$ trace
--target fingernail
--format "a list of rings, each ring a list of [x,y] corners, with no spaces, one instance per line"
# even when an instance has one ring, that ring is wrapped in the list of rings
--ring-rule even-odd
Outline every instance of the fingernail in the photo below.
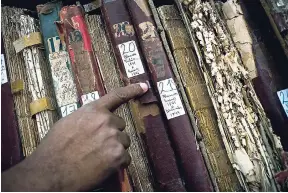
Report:
[[[148,85],[145,83],[138,83],[142,89],[144,93],[148,91]]]

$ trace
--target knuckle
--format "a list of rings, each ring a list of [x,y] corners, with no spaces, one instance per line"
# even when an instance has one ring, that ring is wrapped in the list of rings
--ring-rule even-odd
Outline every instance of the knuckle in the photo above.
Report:
[[[119,159],[122,158],[125,152],[125,150],[123,146],[123,144],[122,146],[119,142],[115,147],[113,153],[113,155],[112,155],[115,159]]]
[[[102,120],[103,124],[107,125],[111,123],[112,121],[112,116],[108,114],[104,114],[101,120]]]
[[[109,134],[109,136],[114,138],[118,136],[118,130],[116,129],[110,129]]]

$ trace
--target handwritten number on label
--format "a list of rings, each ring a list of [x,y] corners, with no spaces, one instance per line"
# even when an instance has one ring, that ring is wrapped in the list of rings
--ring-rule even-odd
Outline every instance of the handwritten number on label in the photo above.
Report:
[[[167,85],[164,89],[164,82],[159,82],[159,83],[158,87],[159,85],[159,91],[161,95],[163,92],[169,92],[175,90],[176,90],[175,86],[171,79],[170,78],[167,82]]]
[[[134,52],[136,48],[135,43],[134,42],[130,42],[128,46],[128,51],[127,48],[126,44],[122,44],[120,45],[123,50],[122,54],[126,54],[130,52]]]

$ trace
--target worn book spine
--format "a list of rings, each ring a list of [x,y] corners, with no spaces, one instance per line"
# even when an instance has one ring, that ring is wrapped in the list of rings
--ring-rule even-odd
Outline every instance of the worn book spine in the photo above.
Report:
[[[82,7],[76,5],[72,5],[61,8],[60,15],[60,22],[57,22],[58,33],[61,40],[67,47],[71,62],[73,73],[78,95],[78,98],[80,98],[81,104],[84,105],[96,100],[105,95],[105,91],[97,60],[93,52],[92,47],[91,38],[85,21],[84,14]],[[119,187],[120,185],[120,181],[113,177],[112,182],[109,178],[109,184],[114,183],[119,184],[115,186]],[[127,187],[127,191],[131,190],[129,180],[126,180],[122,187]],[[118,175],[124,176],[128,176],[121,171]],[[118,189],[116,187],[115,191]]]
[[[148,157],[150,158],[156,182],[156,190],[165,191],[185,191],[177,166],[173,150],[170,144],[166,131],[164,120],[160,111],[158,101],[151,86],[150,79],[143,61],[141,52],[129,14],[125,4],[124,0],[120,0],[112,1],[104,0],[102,6],[102,11],[116,57],[122,78],[126,85],[133,83],[146,82],[149,86],[148,92],[137,100],[134,101],[131,106],[133,118],[135,122],[140,128],[139,133],[143,136],[145,144],[147,148]]]
[[[131,156],[131,162],[128,168],[129,173],[131,178],[132,184],[134,191],[141,192],[149,192],[153,191],[152,179],[151,172],[145,152],[141,139],[137,134],[137,129],[138,125],[134,125],[131,113],[128,104],[124,104],[114,112],[125,120],[126,124],[125,132],[130,136],[131,144],[128,150]],[[92,40],[93,50],[97,56],[101,73],[106,91],[109,92],[116,88],[124,86],[124,83],[121,81],[119,72],[117,68],[117,63],[113,51],[111,43],[108,39],[104,24],[100,15],[86,15],[86,21]]]
[[[28,105],[30,105],[30,110],[31,116],[34,116],[36,120],[40,140],[43,139],[52,126],[58,119],[58,114],[56,110],[56,102],[53,87],[50,87],[52,82],[48,69],[48,66],[44,50],[40,46],[42,45],[41,36],[39,29],[38,21],[31,17],[27,15],[21,15],[17,21],[20,23],[20,30],[17,31],[21,40],[30,38],[29,41],[30,41],[29,46],[26,47],[17,54],[22,54],[24,58],[26,71],[25,71],[28,77],[29,93],[30,91],[32,98],[32,102]],[[20,44],[15,44],[17,41],[13,43],[16,50],[21,49]]]
[[[85,21],[84,14],[82,7],[74,5],[63,7],[60,12],[60,22],[57,23],[60,39],[63,37],[62,40],[64,44],[66,44],[69,54],[74,77],[76,86],[78,93],[78,97],[81,98],[81,104],[84,105],[94,100],[98,99],[105,94],[105,90],[103,84],[98,64],[97,59],[94,54],[92,48],[91,38],[89,34],[87,26]]]
[[[15,110],[14,106],[13,97],[11,90],[9,76],[6,63],[5,57],[5,53],[3,44],[1,44],[1,109],[2,113],[1,118],[1,172],[8,169],[21,161],[22,157],[21,144],[18,125],[16,118]],[[0,41],[3,42],[2,36]]]
[[[260,31],[261,31],[257,25],[250,17],[248,12],[247,12],[245,4],[236,2],[235,0],[229,0],[222,5],[222,9],[223,15],[236,46],[239,51],[243,63],[249,71],[249,66],[253,66],[257,71],[252,76],[249,72],[249,76],[253,83],[257,95],[267,115],[271,121],[274,131],[281,137],[284,148],[288,149],[288,144],[285,140],[288,136],[284,128],[288,128],[288,119],[280,103],[276,92],[286,87],[279,81],[281,79],[275,68],[276,61],[272,56],[263,40],[264,38]]]
[[[166,118],[168,119],[169,131],[175,150],[176,154],[180,161],[184,177],[188,191],[212,191],[213,189],[201,152],[197,148],[197,144],[188,115],[187,114],[177,88],[177,83],[175,80],[166,52],[156,29],[156,25],[150,10],[147,0],[128,0],[127,3],[137,34],[141,47],[149,68],[150,73],[151,73],[154,86],[157,88],[157,92],[161,99],[162,105],[166,114]],[[179,128],[179,123],[181,123],[181,128]]]
[[[240,170],[241,174],[238,178],[245,190],[250,191],[276,191],[278,187],[274,179],[273,174],[279,170],[280,165],[277,160],[278,156],[273,156],[268,153],[269,148],[277,155],[278,150],[276,145],[280,144],[279,139],[273,134],[271,126],[257,97],[254,89],[249,79],[248,72],[245,68],[229,34],[215,7],[213,0],[209,2],[197,0],[190,3],[186,3],[185,12],[180,3],[177,4],[180,9],[193,44],[197,57],[199,68],[203,74],[206,85],[219,121],[219,128],[227,151],[235,169]],[[261,159],[255,160],[255,156]],[[267,143],[268,139],[272,143]],[[248,136],[243,139],[244,135]]]
[[[37,11],[39,16],[40,22],[40,27],[41,31],[46,52],[46,56],[49,61],[50,71],[53,81],[53,85],[59,112],[61,117],[65,117],[75,111],[78,107],[78,100],[76,88],[73,78],[71,70],[71,64],[68,52],[66,50],[66,45],[62,44],[56,28],[55,21],[59,21],[59,13],[62,6],[62,2],[51,2],[41,5],[37,5]]]
[[[2,19],[1,26],[3,39],[3,43],[5,50],[6,62],[10,80],[11,91],[12,91],[15,108],[17,120],[18,122],[23,152],[23,155],[26,156],[30,155],[36,148],[39,143],[39,137],[38,133],[35,119],[33,119],[30,113],[29,105],[32,101],[32,97],[29,91],[28,77],[26,72],[24,59],[22,55],[17,54],[12,43],[20,38],[17,31],[21,30],[20,29],[20,24],[16,21],[19,19],[20,15],[24,13],[23,9],[6,7],[2,7]]]
[[[186,29],[179,13],[175,6],[171,5],[165,5],[157,8],[164,29],[168,37],[172,49],[176,64],[185,88],[189,101],[190,106],[191,106],[197,121],[199,129],[202,134],[203,141],[207,150],[210,163],[211,163],[215,178],[220,191],[240,191],[241,187],[233,168],[228,157],[223,143],[221,134],[218,127],[216,114],[207,90],[203,76],[197,65],[195,56],[193,52],[193,47],[191,43]]]

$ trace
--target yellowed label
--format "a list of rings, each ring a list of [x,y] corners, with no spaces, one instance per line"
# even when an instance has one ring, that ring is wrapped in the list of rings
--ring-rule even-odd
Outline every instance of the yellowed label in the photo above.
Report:
[[[38,100],[36,100],[31,103],[30,104],[30,112],[32,116],[43,111],[48,110],[54,110],[54,109],[51,104],[50,99],[46,97],[45,97],[43,98],[42,98]]]
[[[11,90],[13,94],[21,91],[24,90],[24,81],[20,79],[19,80],[15,80],[15,81],[11,83]]]
[[[37,45],[42,43],[42,39],[41,34],[40,32],[32,32],[34,33],[30,33],[30,34],[23,37],[13,42],[13,43],[16,53],[18,53],[24,49],[25,48],[33,45]]]

